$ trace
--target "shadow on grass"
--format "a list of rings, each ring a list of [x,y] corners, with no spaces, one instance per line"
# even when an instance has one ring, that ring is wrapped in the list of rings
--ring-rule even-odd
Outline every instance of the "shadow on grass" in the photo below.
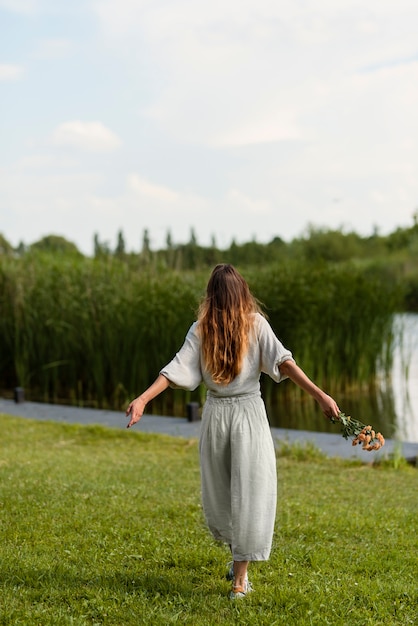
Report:
[[[200,593],[217,595],[224,593],[227,588],[226,581],[218,580],[210,582],[204,571],[191,570],[187,573],[181,568],[152,564],[154,570],[158,567],[158,572],[148,570],[145,562],[138,568],[128,568],[121,571],[106,572],[76,571],[73,563],[67,567],[62,564],[41,568],[28,568],[18,564],[14,567],[0,573],[0,585],[4,593],[27,592],[33,599],[47,596],[59,596],[64,599],[72,599],[76,601],[100,595],[104,597],[123,597],[127,595],[134,595],[149,599],[181,597],[187,599]]]

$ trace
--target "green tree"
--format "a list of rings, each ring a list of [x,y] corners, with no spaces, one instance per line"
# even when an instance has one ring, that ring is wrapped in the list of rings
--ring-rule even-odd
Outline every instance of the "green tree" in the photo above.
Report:
[[[23,256],[27,251],[27,247],[23,241],[20,241],[16,249],[16,252],[18,256]]]
[[[125,255],[126,251],[126,247],[124,238],[123,234],[121,230],[119,230],[117,237],[117,244],[115,250],[115,255],[119,257],[123,257]]]
[[[172,237],[171,232],[172,231],[168,230],[166,236],[166,248],[167,250],[171,250],[173,247],[173,241]]]
[[[94,258],[98,258],[111,255],[110,254],[110,247],[108,242],[101,242],[97,233],[95,233],[94,236]]]
[[[190,246],[197,246],[197,237],[194,229],[192,226],[190,233],[190,240],[189,242]]]
[[[74,243],[69,241],[62,236],[54,235],[49,235],[42,238],[30,246],[30,251],[39,251],[56,254],[69,254],[82,255]]]
[[[338,230],[329,230],[308,225],[306,236],[292,242],[292,249],[298,251],[300,257],[312,262],[323,261],[332,261],[336,262],[351,259],[357,257],[362,257],[364,248],[360,236],[354,233],[344,233]]]
[[[13,248],[10,243],[6,240],[4,236],[0,233],[0,255],[9,256],[13,255]]]
[[[165,255],[166,263],[169,268],[174,269],[176,262],[176,252],[172,237],[170,229],[168,230],[166,236],[166,251]]]
[[[150,263],[152,256],[151,246],[151,242],[148,229],[144,229],[143,234],[142,241],[141,256],[142,260],[146,263]]]

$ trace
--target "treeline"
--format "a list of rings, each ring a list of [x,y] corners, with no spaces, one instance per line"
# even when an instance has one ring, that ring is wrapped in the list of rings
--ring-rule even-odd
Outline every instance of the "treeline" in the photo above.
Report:
[[[333,230],[308,226],[304,234],[288,242],[275,235],[269,243],[260,243],[255,240],[240,244],[233,240],[227,248],[218,248],[214,235],[209,246],[199,244],[195,231],[191,228],[189,241],[185,243],[174,243],[170,230],[167,233],[165,246],[156,250],[152,248],[149,230],[144,228],[137,252],[128,251],[123,231],[116,233],[115,242],[101,241],[97,232],[93,237],[93,258],[116,258],[127,261],[132,260],[147,264],[153,263],[164,264],[167,268],[181,271],[211,266],[218,262],[229,262],[237,265],[244,266],[278,262],[290,259],[296,259],[309,261],[340,262],[356,259],[361,260],[377,259],[391,257],[418,257],[418,210],[413,216],[413,223],[410,227],[399,228],[387,235],[379,235],[378,230],[369,236],[362,236],[352,231]],[[49,235],[31,244],[20,243],[15,249],[0,232],[0,255],[19,256],[34,252],[49,252],[63,254],[82,255],[76,245],[61,236]]]
[[[201,246],[192,228],[187,243],[175,243],[169,230],[166,236],[166,246],[157,250],[152,249],[150,233],[146,228],[138,239],[138,252],[128,251],[123,232],[118,232],[113,243],[101,241],[97,233],[93,239],[93,259],[110,261],[115,258],[134,270],[149,269],[167,269],[182,272],[209,268],[220,262],[228,262],[242,268],[259,267],[275,264],[299,261],[308,265],[322,263],[338,264],[350,262],[361,267],[373,267],[386,280],[402,286],[403,294],[402,309],[410,311],[418,311],[418,212],[415,212],[411,227],[398,228],[388,235],[379,235],[377,230],[370,236],[364,237],[354,232],[316,228],[310,225],[302,236],[287,242],[276,236],[267,244],[254,241],[238,244],[233,240],[227,248],[219,249],[213,236],[210,246]],[[82,258],[83,256],[75,244],[60,236],[50,235],[29,245],[22,243],[14,249],[0,233],[0,256],[16,258],[46,253]]]

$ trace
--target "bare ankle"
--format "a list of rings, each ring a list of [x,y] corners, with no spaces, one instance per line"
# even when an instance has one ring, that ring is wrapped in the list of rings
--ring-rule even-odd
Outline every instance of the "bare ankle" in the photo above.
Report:
[[[247,574],[248,562],[246,561],[234,561],[234,587],[245,587],[246,582],[247,578]]]

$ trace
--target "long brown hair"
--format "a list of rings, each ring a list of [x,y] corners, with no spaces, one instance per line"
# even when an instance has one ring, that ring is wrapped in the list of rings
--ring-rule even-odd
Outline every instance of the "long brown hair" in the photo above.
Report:
[[[207,285],[206,294],[200,306],[198,314],[198,331],[200,335],[204,362],[206,368],[211,375],[214,382],[223,385],[229,384],[241,371],[243,358],[247,349],[254,321],[254,313],[261,311],[245,280],[231,264],[219,264],[213,270]]]

